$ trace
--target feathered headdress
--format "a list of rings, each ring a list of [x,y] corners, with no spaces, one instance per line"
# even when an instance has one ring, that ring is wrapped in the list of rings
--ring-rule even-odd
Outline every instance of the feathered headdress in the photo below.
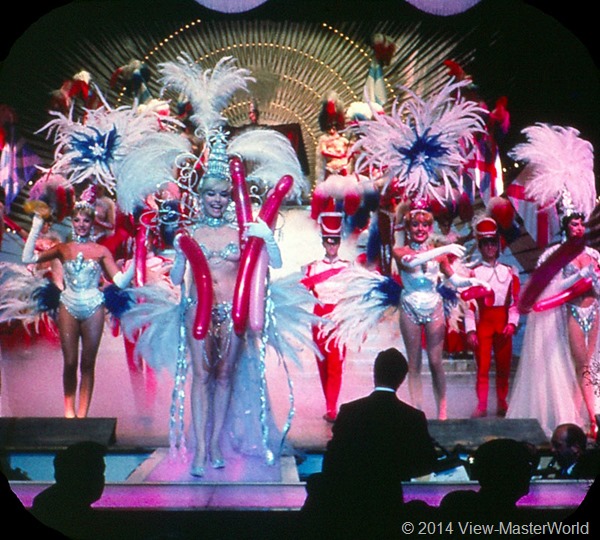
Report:
[[[74,120],[72,109],[68,116],[58,112],[51,112],[56,118],[45,125],[38,132],[47,131],[47,138],[54,136],[55,148],[54,163],[51,168],[52,172],[63,175],[72,184],[91,182],[102,184],[111,194],[115,191],[117,165],[126,155],[144,142],[148,136],[166,127],[179,124],[174,118],[170,119],[149,108],[141,109],[124,106],[113,109],[105,102],[101,107],[91,110],[86,110],[85,121]]]
[[[508,154],[512,159],[525,163],[525,167],[517,179],[524,187],[526,196],[536,201],[541,208],[556,205],[560,216],[564,217],[576,212],[587,217],[591,213],[596,197],[593,147],[591,143],[581,138],[578,130],[572,127],[566,127],[542,123],[538,123],[521,130],[528,140],[515,146]]]
[[[357,129],[358,139],[351,151],[359,153],[354,167],[358,170],[369,167],[384,171],[388,180],[395,179],[410,197],[426,197],[447,200],[455,190],[462,191],[461,170],[468,158],[467,152],[475,134],[484,130],[483,109],[474,102],[462,99],[459,90],[470,83],[466,81],[454,82],[450,81],[437,93],[425,100],[406,88],[401,88],[408,93],[408,98],[400,104],[396,99],[390,115],[385,114],[375,115],[372,120],[358,122]]]
[[[57,222],[61,222],[64,218],[68,216],[73,208],[75,201],[75,194],[74,189],[64,177],[60,175],[49,172],[39,178],[32,187],[29,192],[29,198],[24,204],[24,211],[28,213],[38,213],[42,215],[52,216]]]
[[[345,118],[344,107],[336,92],[330,92],[323,101],[318,119],[320,129],[325,132],[333,127],[339,131],[343,130],[345,126]]]
[[[222,115],[222,111],[237,91],[248,91],[247,84],[256,80],[250,74],[249,70],[237,67],[235,58],[229,56],[221,58],[213,69],[205,69],[193,61],[189,55],[181,52],[176,61],[159,64],[159,70],[162,74],[161,81],[163,88],[163,92],[169,89],[179,92],[186,96],[192,110],[189,118],[196,128],[197,135],[206,140],[211,132],[217,128],[225,125],[227,119]]]

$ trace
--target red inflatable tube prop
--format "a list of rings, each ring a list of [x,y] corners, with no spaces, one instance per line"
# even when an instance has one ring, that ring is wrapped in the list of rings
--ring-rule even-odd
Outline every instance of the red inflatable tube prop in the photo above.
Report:
[[[135,267],[134,282],[136,286],[141,286],[146,284],[147,278],[146,264],[147,256],[147,229],[143,224],[138,224],[135,237],[135,248],[134,261]]]
[[[476,285],[468,288],[461,292],[460,295],[462,300],[467,301],[475,299],[476,300],[483,299],[485,305],[489,307],[494,304],[495,296],[494,291],[486,288],[480,285]]]
[[[233,327],[237,335],[243,335],[247,327],[249,313],[250,293],[257,263],[265,241],[257,237],[249,237],[242,251],[235,289],[234,291],[232,311]],[[285,197],[293,185],[293,178],[286,174],[279,181],[275,187],[269,194],[259,213],[259,216],[272,230],[276,221],[278,211]]]
[[[533,307],[534,312],[540,312],[557,307],[587,292],[592,288],[593,284],[592,278],[582,278],[570,287],[553,296],[540,300]]]
[[[524,287],[522,293],[519,298],[518,305],[520,313],[525,314],[530,312],[539,297],[551,281],[565,266],[582,252],[585,246],[585,241],[581,238],[575,238],[566,241],[537,268],[532,273]]]
[[[244,166],[240,158],[234,156],[230,162],[230,172],[232,180],[232,197],[235,203],[236,213],[240,237],[240,246],[244,245],[243,235],[246,224],[252,221],[252,214],[251,203],[247,187],[245,175]]]
[[[260,332],[264,326],[265,314],[265,291],[269,260],[268,254],[264,246],[261,250],[254,272],[251,283],[249,302],[249,325],[251,329],[256,332]]]
[[[210,326],[213,301],[213,295],[212,280],[208,263],[204,254],[196,242],[189,235],[182,234],[179,238],[179,244],[182,251],[188,260],[193,273],[197,294],[197,305],[192,334],[195,339],[202,340],[206,337]]]

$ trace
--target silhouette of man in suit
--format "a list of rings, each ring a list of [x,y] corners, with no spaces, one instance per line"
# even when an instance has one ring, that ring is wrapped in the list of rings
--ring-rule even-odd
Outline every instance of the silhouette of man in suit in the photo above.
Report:
[[[588,448],[587,437],[584,431],[580,426],[570,423],[566,423],[558,425],[553,432],[551,439],[551,443],[553,458],[551,465],[558,468],[553,478],[564,479],[595,479],[600,473],[600,449],[596,447],[592,448]]]
[[[395,394],[408,373],[408,364],[402,353],[393,347],[378,353],[374,365],[374,389],[370,395],[342,405],[332,429],[332,437],[327,446],[323,462],[322,472],[310,477],[307,485],[308,497],[303,509],[307,518],[308,534],[327,534],[327,538],[373,538],[389,534],[396,538],[402,521],[403,499],[402,482],[427,474],[433,470],[437,457],[433,441],[429,433],[426,418],[423,412],[401,401]]]

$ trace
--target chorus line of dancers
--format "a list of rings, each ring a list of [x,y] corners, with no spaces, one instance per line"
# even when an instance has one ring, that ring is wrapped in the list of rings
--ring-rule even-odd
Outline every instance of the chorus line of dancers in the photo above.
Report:
[[[316,149],[326,166],[313,193],[290,140],[277,131],[254,124],[231,135],[223,110],[237,92],[247,92],[252,75],[231,57],[224,57],[211,69],[204,69],[183,52],[177,59],[159,64],[163,91],[179,94],[184,117],[170,112],[169,103],[158,99],[112,109],[95,86],[97,100],[77,119],[71,106],[68,112],[55,111],[42,129],[55,143],[54,161],[42,170],[26,205],[34,217],[22,253],[22,264],[2,263],[1,322],[56,325],[64,362],[63,381],[65,417],[86,417],[92,397],[96,362],[106,319],[123,335],[129,359],[172,374],[175,386],[169,421],[171,447],[183,451],[193,447],[190,473],[197,477],[226,466],[229,452],[260,456],[271,466],[281,457],[294,414],[292,405],[283,425],[276,425],[271,409],[266,373],[266,354],[272,349],[282,363],[300,363],[299,350],[307,348],[315,354],[326,405],[325,421],[335,422],[346,350],[359,345],[390,309],[396,311],[407,357],[410,401],[421,409],[423,350],[428,355],[438,419],[447,419],[446,380],[441,358],[450,320],[459,311],[467,341],[477,361],[475,418],[488,415],[489,375],[493,358],[496,366],[496,412],[500,417],[537,418],[548,433],[565,421],[585,425],[592,436],[597,430],[593,400],[597,384],[600,317],[600,255],[585,227],[596,204],[592,146],[573,128],[540,123],[523,130],[526,139],[511,154],[529,168],[524,191],[543,208],[553,207],[560,218],[563,240],[548,248],[530,279],[522,285],[517,270],[499,260],[505,247],[504,219],[492,205],[470,220],[478,254],[468,259],[463,240],[450,236],[443,240],[433,234],[434,216],[464,207],[468,169],[487,134],[488,109],[467,97],[471,81],[451,78],[439,92],[425,99],[404,88],[407,98],[389,113],[370,101],[343,126],[338,109],[327,100],[320,120],[325,135]],[[308,199],[323,240],[324,258],[284,277],[273,278],[270,269],[281,267],[285,258],[275,236],[282,204],[301,204]],[[371,250],[364,261],[340,261],[338,247],[347,229],[368,231]],[[513,334],[526,316],[525,339],[512,393],[508,389]],[[44,222],[71,219],[71,238],[42,246]],[[190,366],[193,443],[189,446],[184,429],[185,386]],[[550,349],[548,334],[563,338]],[[290,397],[294,387],[285,368]]]

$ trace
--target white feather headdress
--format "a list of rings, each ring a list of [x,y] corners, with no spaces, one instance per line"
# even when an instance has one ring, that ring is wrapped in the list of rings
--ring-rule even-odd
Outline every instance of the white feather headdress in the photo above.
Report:
[[[359,138],[352,150],[358,153],[356,164],[358,170],[369,166],[385,172],[387,179],[397,179],[399,187],[404,187],[408,196],[422,198],[431,197],[441,200],[449,199],[455,189],[462,191],[461,169],[468,158],[468,150],[476,133],[484,131],[484,109],[474,102],[463,99],[460,95],[460,90],[468,81],[455,82],[451,79],[440,91],[427,99],[423,99],[407,88],[401,87],[409,96],[401,104],[396,99],[391,114],[375,114],[371,120],[358,121],[356,131]]]
[[[522,133],[527,137],[527,142],[518,144],[507,154],[514,160],[524,162],[526,165],[517,180],[524,185],[526,196],[538,202],[540,208],[557,204],[560,213],[568,214],[574,211],[580,212],[587,216],[591,213],[596,197],[594,170],[594,154],[592,144],[579,137],[580,133],[576,128],[540,123],[522,129]]]
[[[162,74],[161,81],[163,88],[163,94],[168,88],[183,94],[192,106],[191,122],[196,126],[199,138],[208,139],[208,134],[216,129],[225,125],[227,119],[222,115],[222,111],[237,91],[248,91],[247,84],[255,80],[247,69],[237,67],[235,58],[228,56],[220,59],[213,69],[205,69],[192,60],[188,54],[181,52],[176,61],[159,63],[159,70]]]

